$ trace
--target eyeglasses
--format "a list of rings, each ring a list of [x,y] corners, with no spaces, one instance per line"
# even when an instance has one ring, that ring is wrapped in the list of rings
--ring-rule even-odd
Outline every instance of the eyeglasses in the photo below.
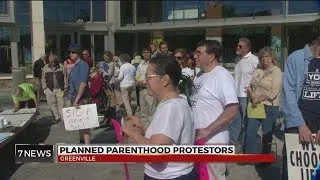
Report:
[[[160,77],[162,75],[146,75],[145,78],[147,82],[150,78],[155,77]]]
[[[182,58],[183,57],[179,56],[174,57],[177,59],[175,60],[182,60]]]

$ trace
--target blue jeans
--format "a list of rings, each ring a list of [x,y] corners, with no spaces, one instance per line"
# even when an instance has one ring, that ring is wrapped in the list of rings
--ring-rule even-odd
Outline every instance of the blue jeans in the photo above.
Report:
[[[270,106],[264,105],[266,114],[266,119],[261,120],[259,119],[249,119],[248,122],[247,132],[245,148],[245,153],[248,154],[257,154],[257,149],[256,151],[257,145],[257,133],[261,124],[262,124],[262,128],[263,134],[262,142],[263,146],[262,151],[263,154],[269,154],[271,151],[271,145],[273,137],[273,128],[276,122],[277,117],[279,112],[279,106]]]
[[[244,142],[247,124],[248,120],[247,119],[247,112],[248,98],[246,97],[238,97],[239,102],[239,106],[240,114],[234,119],[230,125],[229,129],[230,135],[230,139],[229,143],[233,145],[239,144],[243,144]]]

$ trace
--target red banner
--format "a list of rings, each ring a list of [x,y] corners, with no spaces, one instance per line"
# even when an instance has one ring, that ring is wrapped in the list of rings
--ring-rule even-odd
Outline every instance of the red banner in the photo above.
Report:
[[[246,154],[224,155],[179,155],[181,154],[173,155],[126,155],[104,154],[99,154],[95,155],[91,154],[86,155],[83,154],[79,155],[57,155],[57,162],[61,163],[72,162],[131,162],[142,162],[140,163],[149,162],[227,162],[232,163],[230,162],[238,163],[236,162],[247,163],[260,163],[267,162],[272,163],[276,162],[276,157],[271,154]]]

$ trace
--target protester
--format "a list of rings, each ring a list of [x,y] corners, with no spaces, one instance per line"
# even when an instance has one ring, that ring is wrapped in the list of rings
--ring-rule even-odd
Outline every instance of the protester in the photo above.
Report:
[[[81,50],[80,46],[76,44],[71,44],[68,49],[70,53],[70,58],[74,63],[74,65],[70,73],[68,81],[68,101],[69,99],[71,105],[77,108],[80,104],[81,105],[89,104],[89,101],[90,93],[88,89],[88,81],[89,67],[87,63],[85,62],[80,58]],[[90,144],[90,129],[82,129],[84,130],[79,130],[80,139],[80,143]]]
[[[241,152],[243,151],[243,147],[247,126],[248,121],[247,116],[247,110],[248,100],[247,96],[246,89],[249,85],[254,71],[259,63],[258,57],[251,53],[251,41],[247,38],[240,38],[236,50],[236,54],[240,57],[237,59],[237,63],[235,67],[235,78],[236,90],[239,102],[240,113],[231,124],[230,127],[231,134],[230,135],[230,144],[237,145],[241,145],[239,150],[237,151]]]
[[[164,56],[163,55],[171,56],[172,54],[172,52],[168,50],[168,43],[165,41],[161,41],[163,42],[160,42],[159,46],[159,50],[157,54],[157,56],[160,55]]]
[[[115,86],[114,91],[116,98],[116,102],[117,106],[116,109],[118,110],[120,107],[123,108],[125,107],[121,96],[120,82],[115,81]],[[120,67],[122,64],[121,60],[117,57],[115,55],[114,59],[115,69],[113,77],[115,80],[119,78],[118,77],[120,72]]]
[[[182,70],[182,74],[189,76],[191,80],[192,79],[193,81],[194,75],[194,71],[188,67],[188,63],[189,59],[187,54],[185,50],[180,48],[178,49],[176,49],[173,54],[174,54],[175,59],[177,60]]]
[[[151,49],[151,58],[157,57],[156,56],[158,52],[157,44],[155,43],[150,43],[149,46]]]
[[[67,79],[66,78],[66,74],[64,66],[60,64],[59,63],[56,57],[57,56],[50,55],[49,58],[49,64],[44,67],[42,73],[42,87],[44,88],[44,92],[46,96],[48,104],[54,117],[53,123],[57,123],[61,120],[63,120],[62,109],[63,109],[65,105],[64,98],[64,90]]]
[[[36,88],[33,84],[27,83],[23,83],[15,87],[14,86],[12,93],[12,97],[14,104],[13,111],[15,112],[26,107],[26,106],[29,108],[36,108],[38,112],[39,110],[39,102],[37,98],[36,93],[37,92]]]
[[[177,86],[182,76],[180,67],[176,60],[172,57],[164,56],[165,57],[159,56],[150,61],[146,73],[146,79],[148,86],[148,94],[155,97],[160,102],[149,126],[147,127],[141,122],[139,118],[132,116],[126,118],[126,123],[122,128],[123,132],[133,139],[136,144],[145,145],[190,145],[194,144],[195,136],[194,124],[191,113],[191,110],[186,100],[178,95]],[[170,162],[166,163],[149,163],[145,164],[144,177],[145,180],[165,179],[176,179],[197,180],[198,178],[193,166],[193,162],[177,163]]]
[[[88,64],[89,68],[92,68],[93,66],[93,61],[88,50],[86,48],[82,53],[83,58],[86,63]]]
[[[43,68],[48,62],[47,56],[44,54],[42,54],[40,58],[36,61],[35,62],[33,68],[33,74],[35,81],[35,83],[37,91],[37,97],[38,101],[45,99],[45,94],[44,96],[43,88],[41,82],[42,70]]]
[[[98,109],[98,113],[99,111],[103,105],[101,104],[103,103],[102,100],[101,93],[103,86],[103,77],[101,72],[99,72],[98,68],[94,67],[92,67],[89,72],[89,76],[90,76],[89,80],[90,98],[91,100],[89,101],[93,104],[97,104]]]
[[[135,66],[137,72],[137,69],[140,63],[143,63],[143,60],[142,60],[140,55],[136,55],[135,57],[131,62],[131,64]],[[140,86],[136,86],[135,90],[136,88],[137,107],[136,110],[137,112],[140,108]]]
[[[269,47],[265,47],[260,50],[258,57],[260,62],[252,77],[251,83],[247,90],[250,100],[253,105],[256,105],[261,102],[264,106],[266,118],[264,119],[253,119],[249,118],[248,123],[247,134],[245,146],[245,152],[248,154],[257,154],[257,133],[261,124],[262,124],[262,130],[263,134],[262,141],[262,154],[269,154],[271,151],[271,147],[273,132],[273,128],[276,122],[279,111],[280,98],[280,94],[282,83],[282,73],[280,68],[276,64],[276,60],[271,48]],[[270,165],[270,163],[258,164],[264,166]]]
[[[200,73],[195,77],[194,82],[195,89],[191,98],[193,115],[195,122],[195,127],[197,130],[196,140],[204,139],[206,145],[211,145],[218,144],[220,145],[229,143],[229,125],[234,118],[239,114],[238,100],[235,89],[235,84],[232,76],[229,71],[219,65],[219,61],[222,54],[222,48],[219,42],[214,40],[206,40],[200,42],[197,47],[196,52],[194,56],[196,64],[201,70],[202,73]],[[225,163],[208,163],[208,168],[210,179],[216,179],[223,180],[225,179],[226,165]]]
[[[66,74],[66,77],[68,80],[69,76],[69,75],[71,71],[73,66],[74,66],[74,62],[71,60],[69,55],[64,58],[66,58],[64,62],[64,66]]]
[[[149,124],[156,107],[156,101],[154,97],[149,95],[148,96],[147,82],[145,76],[146,78],[146,73],[149,62],[151,59],[151,48],[147,47],[143,49],[143,56],[144,62],[143,62],[138,66],[135,78],[136,80],[136,84],[140,89],[140,105],[141,119],[143,123],[147,125]]]
[[[131,64],[130,63],[130,56],[127,54],[121,54],[119,57],[120,59],[123,63],[120,68],[120,72],[117,81],[120,81],[121,94],[125,107],[127,115],[130,116],[133,114],[132,111],[131,102],[130,100],[131,96],[131,92],[134,90],[135,82],[134,78],[136,70],[134,66]]]
[[[320,105],[319,96],[311,96],[309,95],[320,90],[320,81],[318,77],[320,66],[320,23],[320,19],[318,19],[312,23],[312,31],[313,41],[309,44],[305,45],[305,47],[290,54],[286,61],[285,60],[282,95],[283,94],[281,105],[281,109],[284,115],[285,121],[285,133],[290,133],[299,134],[299,143],[306,144],[315,143],[320,145],[320,116],[319,109]],[[287,158],[285,142],[284,141],[283,154],[283,161],[282,180],[288,180]],[[316,134],[315,142],[313,139],[312,134]]]

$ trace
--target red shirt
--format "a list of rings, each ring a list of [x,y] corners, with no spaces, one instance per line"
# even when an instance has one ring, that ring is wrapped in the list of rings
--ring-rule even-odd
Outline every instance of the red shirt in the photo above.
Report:
[[[98,100],[102,97],[99,97],[100,95],[101,90],[103,86],[103,77],[101,73],[97,73],[99,74],[95,77],[94,78],[90,78],[89,83],[90,81],[90,91],[91,97],[93,102],[91,103],[97,103],[101,100]]]
[[[91,57],[86,57],[88,58],[84,59],[87,64],[88,64],[89,68],[92,68],[93,66],[93,61]]]

